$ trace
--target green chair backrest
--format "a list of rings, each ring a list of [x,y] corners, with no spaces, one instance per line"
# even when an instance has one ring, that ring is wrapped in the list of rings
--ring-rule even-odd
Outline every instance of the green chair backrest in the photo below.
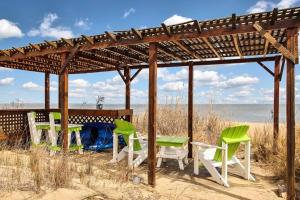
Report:
[[[55,121],[56,120],[61,120],[61,113],[59,112],[51,112],[50,115],[51,113]]]
[[[228,144],[228,160],[231,160],[233,156],[236,152],[241,142],[245,142],[250,140],[249,136],[247,134],[249,127],[248,125],[239,125],[241,126],[229,127],[223,130],[218,140],[217,145],[218,146],[222,147],[222,142]],[[223,150],[217,149],[214,156],[214,160],[217,161],[222,161],[222,151]]]
[[[134,138],[137,138],[136,130],[133,124],[124,120],[116,119],[115,118],[114,123],[116,127],[114,130],[115,133],[118,134],[122,135],[124,139],[127,146],[129,145],[129,136],[132,134],[134,134]],[[141,145],[138,139],[135,139],[134,142],[133,147],[134,151],[138,151],[142,149],[141,146]]]

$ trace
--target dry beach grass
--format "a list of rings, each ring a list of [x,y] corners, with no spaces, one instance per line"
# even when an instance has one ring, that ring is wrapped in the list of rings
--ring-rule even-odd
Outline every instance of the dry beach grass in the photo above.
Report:
[[[285,134],[285,126],[280,124],[279,152],[276,156],[272,152],[272,123],[251,123],[249,133],[252,139],[252,157],[254,169],[259,179],[258,183],[252,184],[237,178],[231,178],[233,186],[230,191],[204,178],[192,176],[192,166],[189,166],[185,172],[178,172],[176,164],[174,168],[170,165],[168,169],[158,170],[158,186],[155,190],[143,184],[135,185],[131,183],[132,175],[140,175],[146,183],[146,164],[133,171],[127,170],[125,161],[115,165],[110,164],[111,152],[95,153],[87,152],[83,155],[72,154],[50,157],[47,151],[42,148],[34,148],[30,150],[25,150],[16,146],[8,149],[5,145],[0,152],[0,195],[8,199],[13,196],[17,199],[24,199],[28,197],[32,199],[56,199],[56,194],[65,195],[71,199],[182,199],[183,196],[193,200],[198,191],[202,195],[212,195],[206,197],[212,199],[216,198],[235,199],[242,196],[234,196],[235,191],[241,187],[249,190],[250,197],[255,197],[257,192],[277,197],[272,189],[276,188],[279,181],[285,178],[285,163],[286,157]],[[187,112],[184,106],[179,104],[169,107],[158,107],[158,134],[165,135],[187,135]],[[222,119],[211,110],[202,118],[198,113],[194,112],[194,140],[214,144],[222,129],[236,123]],[[147,112],[134,117],[133,122],[139,131],[145,133],[147,132]],[[297,125],[296,150],[296,163],[297,177],[300,177],[300,129]],[[193,187],[197,192],[192,192]],[[77,193],[76,190],[82,191]]]

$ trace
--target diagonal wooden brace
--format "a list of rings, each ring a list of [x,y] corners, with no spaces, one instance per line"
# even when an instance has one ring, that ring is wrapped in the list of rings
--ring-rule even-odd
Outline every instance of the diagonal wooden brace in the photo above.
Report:
[[[62,74],[66,69],[71,60],[73,59],[75,55],[79,50],[80,46],[78,45],[76,45],[71,51],[65,60],[61,61],[63,62],[62,64],[62,68],[61,66],[60,73],[58,74]]]
[[[281,44],[267,31],[262,28],[262,26],[257,23],[256,22],[253,26],[258,32],[258,33],[268,41],[284,56],[288,59],[292,61],[294,63],[296,63],[296,60],[293,54]]]

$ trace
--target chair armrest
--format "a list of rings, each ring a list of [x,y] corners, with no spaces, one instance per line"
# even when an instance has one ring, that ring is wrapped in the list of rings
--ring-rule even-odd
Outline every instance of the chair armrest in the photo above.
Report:
[[[223,148],[215,145],[211,145],[203,143],[197,142],[191,142],[192,145],[198,146],[202,148],[207,148],[205,149],[210,148],[215,148],[223,150],[226,150]]]

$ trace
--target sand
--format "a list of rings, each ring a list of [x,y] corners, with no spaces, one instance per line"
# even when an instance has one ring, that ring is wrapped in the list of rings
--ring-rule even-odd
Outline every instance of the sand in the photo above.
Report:
[[[211,200],[218,199],[223,199],[227,200],[232,199],[250,199],[261,200],[280,199],[276,194],[277,185],[271,172],[262,168],[256,163],[252,163],[252,174],[257,178],[255,182],[247,181],[239,177],[232,175],[229,176],[229,180],[230,188],[226,188],[214,182],[205,169],[201,169],[199,176],[193,176],[193,164],[191,159],[189,164],[183,172],[179,170],[177,162],[173,161],[168,161],[162,164],[161,168],[157,169],[157,184],[155,188],[147,186],[147,164],[145,163],[135,170],[134,174],[142,178],[142,183],[138,184],[133,184],[131,180],[131,174],[126,173],[126,163],[122,162],[118,165],[108,163],[112,156],[112,152],[105,152],[101,153],[86,153],[83,155],[70,155],[70,162],[75,162],[77,169],[84,167],[88,162],[92,167],[92,173],[80,175],[76,171],[72,180],[71,185],[67,188],[52,189],[42,185],[41,191],[37,193],[29,189],[15,189],[11,191],[0,190],[0,199],[24,200],[27,199],[41,199],[45,200],[64,199],[80,200],[87,199],[179,199],[200,199],[207,199]],[[18,155],[18,162],[27,162],[28,156],[26,152],[18,153],[7,151],[1,151],[0,159],[3,154],[10,158],[14,157]],[[0,171],[3,169],[3,162],[1,162]],[[9,166],[6,166],[6,173]],[[53,158],[46,158],[51,160]]]

